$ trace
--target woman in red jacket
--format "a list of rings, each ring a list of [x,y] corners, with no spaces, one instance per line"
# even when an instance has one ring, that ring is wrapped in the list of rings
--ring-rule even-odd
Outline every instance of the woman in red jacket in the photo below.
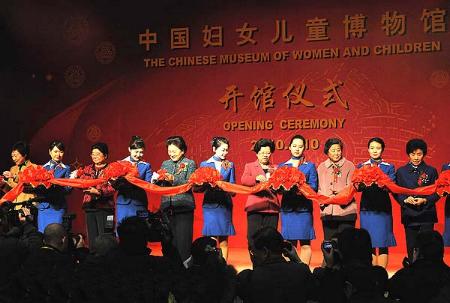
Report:
[[[247,237],[250,248],[251,246],[252,237],[260,228],[267,226],[273,226],[276,230],[278,223],[279,211],[280,207],[278,199],[275,193],[270,190],[265,190],[248,196],[245,208],[246,213],[247,211]],[[245,164],[244,172],[241,178],[241,184],[248,186],[253,186],[260,182],[264,182],[268,180],[275,169],[275,167],[270,163],[271,155],[275,151],[275,146],[273,141],[269,139],[259,139],[255,144],[253,149],[257,156],[257,161]]]

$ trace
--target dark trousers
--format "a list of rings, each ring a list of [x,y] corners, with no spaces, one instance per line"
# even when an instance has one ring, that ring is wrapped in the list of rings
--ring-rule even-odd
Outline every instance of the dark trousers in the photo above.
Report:
[[[405,228],[406,241],[407,247],[408,258],[412,263],[413,259],[413,253],[416,240],[417,236],[420,231],[428,231],[433,230],[434,226],[433,222],[428,224],[424,224],[412,226],[404,226]]]
[[[98,209],[86,209],[85,212],[86,216],[87,234],[90,248],[97,236],[104,234],[109,234],[113,235],[112,231],[106,232],[105,228],[108,216],[114,216],[114,209],[106,208],[102,208]]]
[[[355,226],[355,220],[344,221],[338,220],[322,220],[322,223],[324,235],[324,240],[331,240],[334,234],[341,232],[346,229],[349,228],[354,228]]]
[[[252,212],[247,212],[247,230],[248,248],[252,247],[253,243],[252,236],[259,230],[264,227],[269,226],[273,227],[276,229],[278,225],[279,213],[272,213]]]
[[[187,212],[178,213],[172,212],[167,212],[167,217],[169,221],[169,225],[173,235],[172,243],[177,249],[179,253],[182,260],[183,261],[187,260],[191,254],[191,247],[193,239],[193,231],[194,211],[189,211]]]

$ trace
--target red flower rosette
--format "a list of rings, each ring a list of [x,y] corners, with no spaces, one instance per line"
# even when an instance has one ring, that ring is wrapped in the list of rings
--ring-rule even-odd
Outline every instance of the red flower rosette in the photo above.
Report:
[[[105,169],[102,177],[106,179],[116,178],[124,176],[138,176],[138,171],[136,166],[135,166],[131,163],[127,161],[117,161],[109,164]]]
[[[276,169],[268,181],[270,187],[275,190],[283,189],[287,190],[291,190],[296,185],[299,189],[306,182],[306,178],[303,173],[294,167],[284,166],[283,167]]]
[[[193,173],[191,175],[189,179],[189,183],[193,184],[200,185],[207,183],[208,183],[212,186],[216,186],[216,182],[221,180],[222,178],[219,172],[215,169],[211,167],[200,167]]]
[[[35,187],[39,185],[44,185],[48,189],[51,185],[50,180],[54,178],[53,174],[53,170],[47,171],[44,167],[37,165],[32,165],[28,167],[27,167],[21,172],[19,174],[19,178],[20,182],[25,183],[31,184],[34,188]]]
[[[436,194],[437,192],[440,196],[444,196],[449,194],[450,192],[450,170],[446,170],[441,173],[436,181],[435,186],[436,184]]]
[[[389,177],[385,174],[383,172],[379,167],[367,165],[355,170],[352,177],[352,183],[355,188],[360,188],[360,185],[370,186],[374,184],[378,185],[379,187],[383,187],[392,182]]]

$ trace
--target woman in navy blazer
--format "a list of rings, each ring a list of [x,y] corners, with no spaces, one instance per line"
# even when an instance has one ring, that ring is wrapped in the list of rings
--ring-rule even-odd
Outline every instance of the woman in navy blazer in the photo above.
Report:
[[[217,188],[209,188],[205,190],[203,202],[203,226],[202,235],[216,238],[222,251],[224,259],[227,260],[228,252],[228,235],[235,235],[235,230],[232,221],[232,200],[231,193],[229,193]],[[212,150],[214,154],[211,158],[205,161],[201,162],[200,167],[210,167],[219,171],[223,181],[231,183],[235,183],[235,168],[233,162],[226,160],[229,148],[229,140],[223,137],[214,137],[212,140]]]
[[[270,190],[265,190],[248,196],[245,206],[245,210],[247,213],[247,237],[250,250],[252,247],[252,237],[257,231],[263,227],[268,226],[274,227],[276,230],[278,223],[278,215],[280,207],[278,199],[275,193]],[[273,141],[269,139],[259,139],[255,144],[253,149],[257,156],[257,161],[245,164],[244,172],[241,178],[241,184],[248,186],[253,186],[260,182],[264,182],[268,180],[273,172],[275,167],[270,164],[270,158],[275,149],[275,145]]]
[[[126,217],[136,216],[138,211],[147,211],[148,202],[146,192],[143,190],[127,182],[119,182],[118,188],[118,194],[116,202],[117,222],[119,223]],[[145,149],[145,144],[142,138],[138,136],[132,136],[130,143],[128,148],[130,155],[123,160],[132,163],[138,170],[139,178],[148,182],[151,180],[152,172],[150,164],[142,160]]]
[[[309,265],[311,258],[311,240],[315,238],[315,233],[313,225],[313,219],[312,212],[313,208],[312,201],[293,191],[287,191],[282,195],[281,206],[281,225],[282,235],[285,240],[289,240],[295,248],[299,241],[301,246],[300,253],[300,258],[305,264]],[[291,153],[291,158],[287,161],[279,165],[279,167],[286,166],[295,167],[305,175],[307,184],[316,191],[318,187],[318,178],[316,168],[314,163],[306,161],[303,153],[305,149],[305,138],[300,135],[296,135],[290,140],[289,149]]]
[[[407,248],[409,261],[413,261],[413,251],[417,236],[420,231],[429,231],[434,229],[434,225],[437,221],[437,216],[435,204],[439,199],[438,195],[435,193],[430,195],[426,195],[411,196],[399,194],[395,196],[401,207],[401,220],[405,230]],[[427,145],[425,141],[421,139],[410,139],[406,145],[406,152],[409,157],[409,162],[397,170],[396,177],[397,184],[403,187],[412,189],[433,184],[434,184],[438,177],[437,170],[433,167],[426,164],[424,159],[427,153]]]

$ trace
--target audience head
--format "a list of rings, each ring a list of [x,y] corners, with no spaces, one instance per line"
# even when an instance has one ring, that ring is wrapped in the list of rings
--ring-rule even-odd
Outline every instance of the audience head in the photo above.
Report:
[[[275,228],[271,227],[263,227],[255,233],[252,237],[253,242],[250,248],[250,253],[252,261],[254,265],[259,265],[263,264],[266,260],[272,257],[281,257],[283,252],[284,240],[282,236]]]
[[[111,235],[106,234],[102,234],[98,236],[97,236],[91,246],[91,253],[98,257],[105,256],[112,250],[116,248],[118,245],[116,238]]]
[[[52,223],[48,225],[47,226],[44,231],[43,238],[44,244],[50,246],[59,250],[60,251],[64,251],[67,247],[67,235],[66,231],[62,225],[58,223]]]
[[[442,261],[444,254],[444,246],[443,239],[439,232],[433,230],[431,231],[422,231],[418,233],[415,243],[414,248],[414,261],[416,260],[423,259],[433,261]]]
[[[219,254],[219,250],[217,247],[217,241],[214,239],[210,237],[206,236],[198,238],[192,243],[191,249],[191,253],[194,265],[201,265],[206,263],[208,259],[208,257],[212,254]]]
[[[370,266],[372,263],[372,245],[370,236],[368,232],[364,229],[359,229],[351,227],[344,230],[337,235],[337,242],[338,248],[343,266],[350,264],[358,264]]]
[[[122,220],[118,226],[117,231],[119,238],[119,247],[123,249],[127,253],[131,255],[138,254],[148,254],[147,244],[148,226],[146,221],[142,218],[135,216],[131,216],[133,217],[128,217]]]

